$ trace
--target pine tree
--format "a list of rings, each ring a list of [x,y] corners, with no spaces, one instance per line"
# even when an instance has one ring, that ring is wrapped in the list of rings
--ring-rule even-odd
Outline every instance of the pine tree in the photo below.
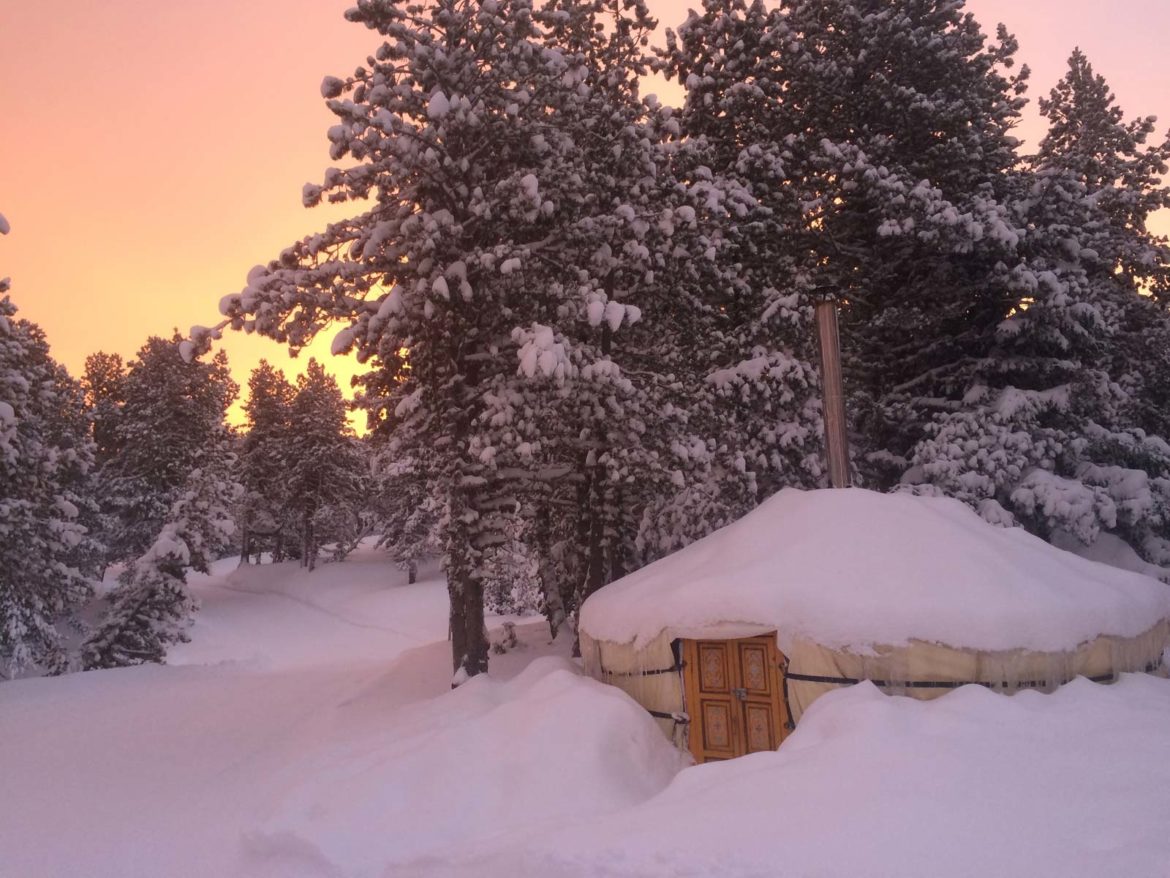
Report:
[[[807,242],[807,225],[801,193],[788,171],[789,145],[773,137],[778,95],[785,88],[783,66],[772,67],[784,53],[788,34],[781,11],[755,4],[710,2],[676,33],[669,32],[659,68],[686,88],[686,99],[679,118],[684,138],[678,152],[678,175],[724,207],[722,220],[711,235],[700,283],[711,329],[705,345],[689,356],[706,356],[700,380],[685,405],[694,432],[707,441],[690,442],[680,476],[683,486],[663,507],[648,511],[640,539],[658,553],[669,551],[737,518],[783,485],[814,486],[822,482],[821,429],[811,321],[815,255]]]
[[[104,617],[82,646],[82,659],[86,670],[164,662],[169,646],[189,639],[186,632],[199,605],[186,586],[187,568],[207,573],[211,562],[226,549],[236,528],[231,510],[237,505],[242,489],[232,476],[236,461],[231,451],[232,439],[223,427],[196,455],[197,466],[188,473],[160,530],[146,551],[129,565],[110,594]]]
[[[330,516],[336,521],[348,507],[356,505],[365,488],[363,482],[364,462],[347,422],[345,401],[336,382],[315,359],[310,359],[305,373],[298,377],[296,391],[288,407],[288,428],[282,475],[289,509],[295,514],[301,545],[301,565],[315,570],[318,551],[324,537],[342,538],[344,534],[323,532],[322,521]]]
[[[789,0],[772,9],[735,0],[708,0],[668,44],[665,69],[687,86],[686,128],[695,138],[706,139],[722,176],[738,181],[758,206],[755,222],[769,234],[756,239],[750,226],[738,233],[746,277],[742,308],[729,309],[735,329],[749,327],[744,340],[791,332],[787,388],[798,396],[810,353],[794,336],[806,333],[810,297],[824,295],[838,300],[857,468],[870,486],[893,485],[909,465],[908,456],[936,411],[954,404],[969,378],[971,362],[990,348],[996,326],[1018,296],[1009,269],[1019,263],[1019,230],[1007,207],[1016,143],[1010,132],[1018,117],[1026,71],[1009,76],[1016,42],[1004,32],[990,44],[961,1]],[[784,479],[804,478],[798,453]],[[788,417],[794,423],[810,430],[808,418]]]
[[[221,351],[211,362],[183,359],[180,336],[169,340],[152,336],[129,364],[121,386],[124,398],[114,432],[115,452],[102,468],[103,510],[114,520],[108,540],[111,561],[132,559],[143,554],[153,543],[192,470],[198,466],[198,459],[221,438],[226,410],[239,390],[231,378],[225,354]]]
[[[1151,233],[1147,219],[1158,210],[1170,208],[1170,188],[1161,183],[1170,162],[1170,134],[1160,143],[1147,143],[1155,130],[1156,117],[1141,117],[1128,122],[1103,76],[1095,74],[1085,55],[1077,48],[1070,57],[1068,74],[1039,102],[1042,113],[1050,125],[1035,160],[1040,170],[1058,171],[1083,186],[1081,197],[1090,199],[1097,211],[1094,225],[1079,229],[1081,247],[1095,251],[1093,263],[1132,289],[1141,289],[1160,300],[1170,293],[1170,249],[1165,238]]]
[[[655,347],[676,351],[693,298],[686,261],[670,254],[699,244],[689,229],[706,193],[673,186],[660,142],[672,128],[669,110],[638,101],[637,82],[651,21],[643,3],[441,1],[423,8],[396,2],[362,2],[347,14],[387,38],[373,60],[346,80],[327,78],[322,90],[342,123],[331,129],[333,159],[353,158],[353,166],[329,171],[324,186],[306,187],[306,203],[375,198],[370,210],[303,241],[251,277],[247,289],[223,303],[231,323],[300,346],[329,319],[348,322],[333,346],[338,353],[353,348],[381,374],[369,388],[405,459],[425,460],[433,489],[442,500],[443,555],[451,596],[453,660],[458,681],[486,669],[481,560],[530,509],[529,492],[577,493],[574,474],[583,487],[573,512],[586,531],[589,588],[623,566],[644,501],[642,486],[668,484],[667,470],[642,440],[649,435],[671,440],[655,428],[668,393],[685,394],[684,380],[663,370]],[[660,323],[638,322],[653,309]]]
[[[1078,50],[1070,59],[1068,73],[1040,106],[1052,125],[1037,154],[1020,175],[1015,209],[1029,231],[1020,248],[1027,261],[1015,270],[1025,292],[997,329],[995,346],[977,367],[960,409],[938,419],[932,436],[917,449],[916,459],[925,483],[975,504],[992,520],[1021,523],[1045,538],[1093,543],[1103,531],[1121,536],[1149,562],[1170,563],[1170,447],[1158,434],[1167,424],[1158,410],[1167,385],[1157,369],[1158,350],[1170,336],[1167,314],[1147,293],[1163,285],[1170,249],[1145,229],[1149,211],[1170,203],[1170,191],[1160,184],[1170,144],[1142,149],[1153,124],[1149,118],[1126,123],[1107,86]]]
[[[118,449],[118,423],[125,400],[123,385],[125,378],[126,368],[120,355],[98,352],[87,357],[82,380],[86,404],[93,424],[92,432],[96,450],[97,465],[102,466],[115,455]]]
[[[91,594],[100,548],[88,534],[83,522],[95,512],[88,482],[94,452],[79,385],[52,359],[41,328],[16,316],[17,310],[8,296],[9,280],[0,280],[0,669],[7,675],[28,670],[63,671],[68,663],[61,630]],[[7,232],[7,222],[0,216],[0,232]]]
[[[242,547],[241,559],[244,564],[254,552],[258,555],[263,541],[270,541],[274,562],[284,560],[286,532],[290,524],[288,486],[285,476],[294,439],[290,421],[295,388],[280,371],[262,359],[250,376],[248,398],[244,406],[247,423],[240,455],[240,480],[244,488],[239,515]]]
[[[396,564],[407,573],[410,585],[416,582],[420,562],[441,553],[442,538],[439,525],[442,512],[440,496],[424,460],[398,454],[396,443],[376,441],[371,453],[373,463],[371,504],[376,520],[376,527],[380,534],[378,545],[388,551]]]

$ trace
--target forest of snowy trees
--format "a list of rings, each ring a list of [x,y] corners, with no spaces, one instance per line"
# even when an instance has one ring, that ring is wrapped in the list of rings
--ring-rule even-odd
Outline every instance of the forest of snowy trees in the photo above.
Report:
[[[1031,149],[1015,138],[1029,77],[1005,28],[990,39],[957,0],[785,0],[775,3],[711,0],[662,40],[642,0],[359,0],[347,17],[374,32],[375,52],[348,77],[324,79],[321,93],[337,118],[323,184],[305,186],[304,204],[352,203],[352,215],[293,245],[220,303],[225,322],[189,338],[149,339],[132,361],[95,353],[79,382],[51,359],[43,334],[0,299],[0,662],[6,675],[161,660],[192,612],[183,572],[230,553],[245,561],[342,557],[361,537],[374,536],[412,576],[421,558],[440,556],[448,579],[455,681],[487,669],[484,609],[543,611],[554,633],[597,588],[736,519],[780,488],[826,486],[812,305],[829,298],[839,306],[854,482],[870,488],[953,495],[1001,526],[1020,526],[1061,545],[1123,543],[1133,563],[1170,572],[1170,245],[1147,229],[1150,215],[1170,206],[1170,138],[1159,139],[1152,118],[1127,118],[1084,54],[1073,51],[1065,77],[1037,101],[1049,133]],[[225,328],[261,333],[298,350],[322,330],[335,333],[332,352],[364,363],[355,403],[368,414],[367,436],[350,434],[340,388],[317,362],[294,384],[266,363],[251,375],[244,428],[227,428],[224,414],[238,391],[213,343]],[[686,100],[672,108],[639,91],[652,71],[679,83]],[[112,592],[94,591],[106,568],[121,571]]]

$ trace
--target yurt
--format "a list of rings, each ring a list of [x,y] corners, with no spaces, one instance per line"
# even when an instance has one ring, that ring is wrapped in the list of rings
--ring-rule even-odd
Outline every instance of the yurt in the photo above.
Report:
[[[883,494],[857,489],[802,491],[786,488],[735,523],[596,592],[580,609],[580,638],[586,669],[595,678],[622,688],[655,716],[668,736],[702,763],[775,748],[817,696],[866,679],[887,693],[929,699],[974,682],[1009,694],[1023,688],[1049,691],[1079,675],[1106,683],[1122,672],[1163,672],[1170,608],[1170,587],[1152,578],[1088,560],[1052,546],[1020,529],[991,526],[959,501],[901,493]]]

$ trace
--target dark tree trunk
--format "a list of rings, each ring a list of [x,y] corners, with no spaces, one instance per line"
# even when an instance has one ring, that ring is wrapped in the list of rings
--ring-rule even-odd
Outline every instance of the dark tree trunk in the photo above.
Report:
[[[540,584],[544,602],[544,614],[549,625],[550,636],[555,639],[560,628],[564,624],[566,615],[562,584],[556,580],[555,567],[552,561],[552,523],[549,507],[542,505],[537,509],[535,535],[536,549],[540,567]]]
[[[450,604],[450,636],[452,648],[452,665],[454,674],[469,677],[488,671],[488,645],[484,624],[482,585],[472,569],[466,550],[452,546],[448,553],[447,573]]]
[[[613,532],[608,536],[609,562],[609,570],[608,583],[624,577],[628,569],[627,564],[627,518],[624,507],[624,493],[619,486],[614,493],[614,505],[615,511]]]
[[[603,506],[606,500],[604,486],[595,468],[588,476],[591,489],[587,493],[587,498],[581,510],[582,517],[578,527],[578,534],[584,534],[586,547],[583,580],[577,590],[574,613],[579,616],[581,606],[594,593],[607,582],[606,539],[605,532],[606,518]],[[573,657],[581,657],[579,633],[576,632],[572,652]]]
[[[253,540],[251,530],[245,525],[242,530],[241,537],[241,549],[240,566],[249,564]]]
[[[412,559],[408,564],[407,573],[408,571],[408,584],[415,584],[417,579],[417,563]]]
[[[599,491],[594,497],[596,505],[590,510],[591,523],[589,532],[587,573],[582,598],[582,603],[605,584],[605,515],[600,505],[604,500],[604,491]]]
[[[301,551],[300,564],[301,567],[307,567],[309,555],[309,535],[308,514],[302,514],[300,525],[300,547]]]

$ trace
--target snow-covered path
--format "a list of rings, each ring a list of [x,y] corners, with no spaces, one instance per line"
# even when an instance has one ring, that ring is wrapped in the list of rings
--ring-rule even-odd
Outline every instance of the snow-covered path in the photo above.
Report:
[[[388,564],[381,553],[362,546],[342,564],[325,564],[311,574],[292,564],[235,567],[234,559],[220,562],[209,577],[192,575],[192,587],[203,605],[191,632],[191,642],[174,647],[168,658],[170,664],[212,664],[223,661],[248,661],[267,668],[305,667],[390,661],[404,650],[445,639],[447,628],[447,598],[441,574],[434,563],[423,568],[419,583],[408,586],[405,573]]]
[[[375,553],[362,551],[349,563],[325,566],[311,576],[292,565],[240,569],[226,561],[212,578],[194,577],[193,587],[203,603],[189,642],[174,649],[171,666],[152,666],[11,683],[0,688],[0,740],[9,743],[1,757],[6,795],[0,798],[0,875],[14,878],[77,875],[234,875],[241,828],[261,823],[278,790],[294,781],[305,756],[343,740],[381,710],[446,691],[449,679],[445,586],[437,574],[414,586]],[[379,686],[398,661],[405,669],[392,686]],[[377,690],[373,708],[360,697]]]

